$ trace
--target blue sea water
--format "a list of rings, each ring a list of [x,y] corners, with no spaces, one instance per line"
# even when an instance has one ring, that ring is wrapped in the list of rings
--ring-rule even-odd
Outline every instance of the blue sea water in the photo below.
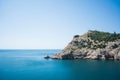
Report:
[[[107,61],[89,60],[60,60],[44,59],[43,57],[47,55],[52,55],[61,51],[62,50],[0,50],[0,80],[120,80],[120,61]]]

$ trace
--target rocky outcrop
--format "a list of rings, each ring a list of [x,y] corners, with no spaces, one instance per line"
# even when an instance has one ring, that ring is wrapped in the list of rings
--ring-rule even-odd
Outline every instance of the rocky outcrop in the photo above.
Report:
[[[53,59],[90,59],[105,60],[110,60],[108,59],[116,60],[120,60],[120,40],[118,34],[119,35],[120,34],[110,33],[95,31],[89,31],[83,35],[79,36],[81,35],[76,35],[74,36],[72,41],[59,53],[52,56]],[[113,35],[117,35],[117,36],[114,37]],[[104,39],[101,39],[102,38]]]

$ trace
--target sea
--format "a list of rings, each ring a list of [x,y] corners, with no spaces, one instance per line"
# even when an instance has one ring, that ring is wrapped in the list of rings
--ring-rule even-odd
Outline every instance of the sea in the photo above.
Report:
[[[0,50],[0,80],[120,80],[120,61],[104,60],[60,60],[48,59],[44,59],[44,56],[48,55],[51,56],[54,54],[58,53],[62,50],[58,49],[43,49],[39,50]]]

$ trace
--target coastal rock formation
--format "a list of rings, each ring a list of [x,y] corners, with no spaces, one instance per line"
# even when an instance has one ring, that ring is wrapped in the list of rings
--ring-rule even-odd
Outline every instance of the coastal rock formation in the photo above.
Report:
[[[110,60],[108,59],[116,60],[120,60],[120,34],[114,33],[116,32],[112,33],[104,32],[97,31],[93,31],[89,30],[88,32],[83,35],[76,35],[74,36],[72,41],[59,53],[52,56],[53,59],[90,59],[105,60]]]

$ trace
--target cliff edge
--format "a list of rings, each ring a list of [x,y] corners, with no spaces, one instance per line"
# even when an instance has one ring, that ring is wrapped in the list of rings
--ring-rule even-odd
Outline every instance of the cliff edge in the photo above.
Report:
[[[82,35],[76,35],[74,36],[72,41],[59,53],[56,54],[51,57],[54,59],[90,59],[105,60],[110,60],[108,59],[116,60],[120,60],[120,34],[118,33],[110,33],[106,32],[96,31],[89,30],[88,32]]]

